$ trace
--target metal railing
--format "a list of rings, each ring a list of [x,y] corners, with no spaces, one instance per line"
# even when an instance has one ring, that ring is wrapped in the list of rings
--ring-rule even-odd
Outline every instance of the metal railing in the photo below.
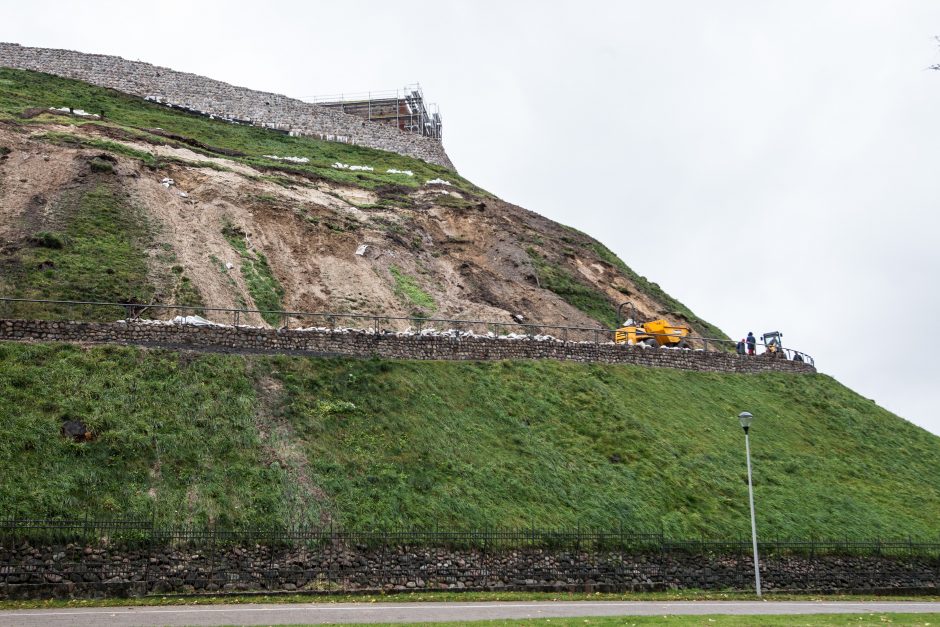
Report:
[[[150,519],[56,519],[0,518],[0,546],[26,542],[54,544],[71,542],[201,547],[208,545],[254,545],[297,547],[318,547],[341,546],[366,548],[423,547],[494,550],[541,549],[576,550],[607,550],[668,553],[750,554],[752,549],[750,537],[724,538],[704,535],[698,538],[671,538],[662,532],[646,532],[632,526],[613,529],[522,527],[471,529],[405,527],[369,529],[345,529],[331,525],[303,527],[226,529],[213,526],[163,526]],[[760,539],[761,555],[916,556],[940,559],[940,538],[784,538]]]
[[[347,313],[287,311],[158,304],[33,299],[0,297],[0,318],[54,319],[79,321],[134,320],[153,320],[174,321],[179,324],[200,324],[193,316],[197,316],[215,325],[238,327],[262,327],[262,321],[277,321],[270,326],[282,329],[332,331],[357,331],[376,334],[448,334],[456,337],[473,335],[496,339],[525,337],[540,340],[602,344],[613,343],[614,330],[601,327],[586,327],[477,320]],[[690,335],[685,338],[691,342],[695,350],[733,352],[737,343],[733,340]],[[769,347],[758,341],[757,346],[763,348],[762,357],[786,359],[815,365],[814,359],[804,352],[784,347]]]

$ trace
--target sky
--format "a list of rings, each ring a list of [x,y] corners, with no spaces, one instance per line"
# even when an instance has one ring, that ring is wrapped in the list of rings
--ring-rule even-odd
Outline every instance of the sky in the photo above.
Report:
[[[783,331],[785,344],[813,355],[820,370],[914,423],[940,435],[940,361],[932,341],[938,336],[940,200],[940,73],[927,68],[940,60],[940,2],[911,0],[595,2],[368,2],[95,2],[0,1],[0,41],[118,55],[302,99],[320,95],[394,89],[420,81],[427,99],[441,106],[445,147],[461,174],[500,197],[596,236],[635,269],[736,339],[749,332]]]

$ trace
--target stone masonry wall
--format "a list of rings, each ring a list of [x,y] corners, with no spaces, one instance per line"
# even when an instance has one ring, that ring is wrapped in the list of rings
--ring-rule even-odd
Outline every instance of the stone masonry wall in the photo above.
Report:
[[[41,72],[78,80],[222,118],[249,121],[253,124],[333,141],[339,141],[397,153],[455,169],[440,141],[412,133],[281,95],[253,90],[192,74],[113,56],[92,54],[64,50],[28,47],[0,42],[0,66]],[[48,106],[70,106],[71,103],[49,102]]]
[[[660,552],[645,553],[534,548],[495,551],[428,547],[389,546],[376,548],[336,545],[273,548],[262,544],[190,547],[182,546],[147,546],[135,548],[78,544],[41,545],[19,544],[0,546],[0,598],[98,595],[266,591],[463,590],[538,590],[607,591],[685,589],[750,589],[753,585],[752,561],[748,554]],[[940,580],[940,559],[920,556],[761,555],[761,577],[764,590],[937,590]]]
[[[32,320],[0,320],[0,340],[110,343],[231,352],[285,353],[423,360],[476,360],[549,359],[587,363],[628,364],[689,370],[743,373],[779,372],[796,373],[815,373],[815,368],[808,364],[764,355],[752,357],[720,352],[557,341],[525,338],[511,339],[476,337],[406,336],[358,331],[335,331],[268,329],[249,327],[209,326],[123,322],[105,323]]]

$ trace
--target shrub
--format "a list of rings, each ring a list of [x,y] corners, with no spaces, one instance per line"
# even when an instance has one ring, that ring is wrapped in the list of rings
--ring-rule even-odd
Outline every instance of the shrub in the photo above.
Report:
[[[58,250],[64,248],[64,242],[61,236],[57,234],[45,231],[41,231],[32,236],[30,240],[35,246],[45,248]]]

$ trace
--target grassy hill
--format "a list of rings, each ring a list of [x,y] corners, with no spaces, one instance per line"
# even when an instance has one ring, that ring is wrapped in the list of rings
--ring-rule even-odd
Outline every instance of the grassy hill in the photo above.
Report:
[[[737,375],[547,362],[460,363],[408,362],[196,354],[130,348],[0,344],[0,415],[4,416],[0,453],[0,511],[12,516],[154,517],[160,523],[246,527],[333,523],[348,527],[432,526],[470,528],[500,526],[619,527],[683,536],[747,534],[748,524],[743,438],[735,417],[744,408],[757,416],[752,435],[758,523],[764,536],[936,536],[940,504],[940,439],[884,410],[823,375]],[[79,444],[58,434],[67,418],[82,418],[96,436]]]

